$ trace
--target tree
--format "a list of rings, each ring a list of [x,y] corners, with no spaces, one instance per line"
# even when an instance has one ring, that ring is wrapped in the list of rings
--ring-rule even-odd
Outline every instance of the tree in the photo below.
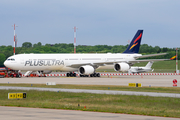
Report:
[[[39,42],[38,41],[37,46],[41,47],[39,46],[42,46],[42,44],[43,43]]]
[[[162,50],[162,52],[167,52],[168,50],[167,46],[166,48],[165,46]]]
[[[28,42],[24,42],[22,45],[22,47],[29,48],[33,47],[32,46],[32,43]]]
[[[0,66],[4,66],[4,64],[3,64],[6,59],[5,55],[1,53],[0,54]]]
[[[34,48],[39,47],[43,46],[42,45],[42,43],[40,42],[36,43],[38,44],[33,44],[33,46]]]

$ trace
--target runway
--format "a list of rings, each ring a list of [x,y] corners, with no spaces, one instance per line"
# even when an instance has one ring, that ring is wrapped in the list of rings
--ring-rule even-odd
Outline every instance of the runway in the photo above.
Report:
[[[8,107],[0,106],[0,118],[2,118],[4,120],[42,120],[55,120],[59,119],[64,120],[85,120],[83,119],[90,120],[113,120],[111,119],[116,120],[138,120],[177,120],[177,118],[168,118],[162,117],[148,116],[138,115],[120,114],[109,113],[93,112],[84,111],[68,110],[64,110],[50,109],[32,108],[14,107]]]
[[[115,85],[128,86],[129,83],[142,83],[143,86],[160,87],[173,87],[173,82],[172,82],[175,78],[178,82],[177,83],[177,87],[180,87],[180,81],[179,83],[180,77],[180,75],[171,75],[167,76],[112,76],[112,79],[111,76],[107,77],[109,76],[98,78],[83,78],[75,77],[77,78],[59,77],[33,77],[25,78],[27,77],[17,78],[0,78],[0,83],[21,83],[38,84],[46,84],[46,82],[54,82],[57,84],[67,84],[92,85]]]

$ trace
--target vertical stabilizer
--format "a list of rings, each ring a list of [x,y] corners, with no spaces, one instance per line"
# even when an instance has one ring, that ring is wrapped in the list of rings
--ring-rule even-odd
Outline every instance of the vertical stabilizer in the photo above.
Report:
[[[143,32],[143,30],[138,30],[131,42],[127,49],[122,53],[127,53],[131,54],[134,53],[138,53],[139,51],[139,49],[140,45]]]
[[[147,68],[151,68],[153,64],[153,61],[150,61],[150,63],[149,61],[145,67]]]

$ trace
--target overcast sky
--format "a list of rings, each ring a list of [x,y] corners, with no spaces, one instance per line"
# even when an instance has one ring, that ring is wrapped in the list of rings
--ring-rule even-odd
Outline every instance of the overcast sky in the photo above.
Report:
[[[143,29],[144,31],[142,40],[141,44],[147,44],[153,46],[167,47],[170,48],[180,47],[180,0],[0,0],[0,46],[5,45],[13,45],[14,37],[14,28],[11,26],[15,23],[19,27],[16,27],[16,32],[18,39],[18,46],[22,46],[22,42],[30,42],[33,44],[40,42],[44,45],[47,43],[49,44],[62,43],[74,43],[74,32],[73,27],[76,26],[78,27],[77,34],[77,45],[127,45],[129,40],[131,40],[138,29]]]

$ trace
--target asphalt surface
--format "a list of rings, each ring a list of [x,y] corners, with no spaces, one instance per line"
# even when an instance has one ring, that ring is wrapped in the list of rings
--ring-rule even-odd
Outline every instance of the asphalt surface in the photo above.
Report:
[[[69,110],[64,110],[50,109],[32,108],[13,107],[8,107],[0,106],[0,119],[5,120],[179,120],[176,118],[167,118],[163,117],[145,116],[138,115],[122,114],[107,113],[95,112],[81,111]]]
[[[28,78],[24,77],[20,78],[0,78],[0,83],[20,83],[39,84],[46,84],[46,82],[54,82],[57,84],[67,84],[92,85],[117,85],[128,86],[129,83],[142,83],[143,86],[150,86],[169,87],[173,87],[173,82],[171,82],[175,79],[177,79],[177,87],[180,87],[180,75],[172,75],[166,76],[168,75],[162,76],[141,76],[137,75],[139,76],[104,76],[100,78],[83,78],[75,77],[77,78],[69,77],[34,77]]]

